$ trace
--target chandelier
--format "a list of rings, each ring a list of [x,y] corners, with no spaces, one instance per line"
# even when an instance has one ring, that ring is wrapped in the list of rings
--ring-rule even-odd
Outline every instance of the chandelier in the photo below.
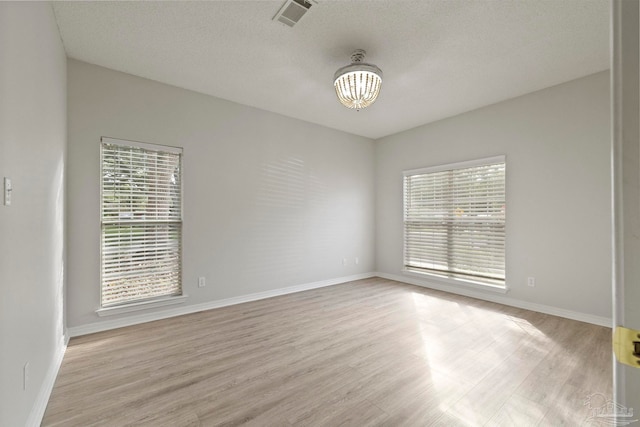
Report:
[[[347,108],[359,110],[365,108],[374,103],[380,91],[382,80],[382,72],[377,66],[363,62],[366,52],[361,49],[356,49],[351,56],[351,64],[337,70],[334,76],[334,85],[338,99]]]

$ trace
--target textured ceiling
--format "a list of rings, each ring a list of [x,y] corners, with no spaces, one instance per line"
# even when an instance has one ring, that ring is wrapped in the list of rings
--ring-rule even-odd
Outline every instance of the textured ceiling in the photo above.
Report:
[[[609,0],[501,0],[335,1],[321,0],[292,28],[271,20],[284,1],[161,2],[54,2],[53,6],[67,54],[72,58],[371,138],[377,138],[607,69],[609,65]],[[385,72],[381,94],[373,106],[359,112],[349,110],[339,104],[332,86],[333,75],[336,69],[349,63],[350,54],[356,47],[367,50],[366,61],[376,64]]]

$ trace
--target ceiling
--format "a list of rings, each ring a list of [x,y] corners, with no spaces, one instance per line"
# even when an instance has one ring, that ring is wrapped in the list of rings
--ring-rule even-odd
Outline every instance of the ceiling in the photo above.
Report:
[[[437,0],[337,1],[321,0],[292,28],[271,20],[285,0],[200,2],[54,2],[53,6],[67,55],[72,58],[352,133],[375,139],[420,125],[604,70],[609,68],[609,0]],[[381,95],[373,106],[358,112],[344,108],[337,100],[332,86],[334,71],[350,62],[349,56],[356,47],[367,50],[366,61],[377,65],[384,71]]]

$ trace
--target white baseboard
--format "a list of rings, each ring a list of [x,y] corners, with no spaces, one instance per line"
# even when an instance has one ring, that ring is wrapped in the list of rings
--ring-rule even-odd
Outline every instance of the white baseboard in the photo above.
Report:
[[[431,282],[407,276],[377,272],[371,272],[320,281],[256,293],[198,304],[178,307],[161,311],[136,315],[117,319],[77,326],[68,328],[68,337],[74,337],[114,329],[157,320],[253,301],[334,285],[356,280],[377,277],[461,295],[561,317],[607,327],[612,327],[612,319],[541,304],[533,303],[503,296]]]
[[[613,324],[613,319],[564,309],[556,307],[519,300],[500,295],[479,292],[474,290],[455,287],[401,275],[376,272],[375,276],[386,279],[442,291],[466,296],[510,306],[552,315],[611,328]]]
[[[335,285],[347,282],[375,277],[375,273],[370,272],[320,281],[267,291],[198,304],[177,307],[172,309],[137,315],[111,320],[72,327],[68,327],[68,333],[70,337],[74,337],[143,323],[212,309],[253,301],[319,288]]]
[[[61,338],[58,348],[40,389],[26,423],[26,426],[31,427],[35,427],[40,426],[51,394],[60,368],[62,363],[69,340],[69,336],[66,332]]]

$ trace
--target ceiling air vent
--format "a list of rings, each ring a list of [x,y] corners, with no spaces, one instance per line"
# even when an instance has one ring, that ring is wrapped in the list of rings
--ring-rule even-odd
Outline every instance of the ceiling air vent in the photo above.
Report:
[[[316,1],[314,0],[287,0],[279,10],[273,19],[292,27],[300,20]]]

